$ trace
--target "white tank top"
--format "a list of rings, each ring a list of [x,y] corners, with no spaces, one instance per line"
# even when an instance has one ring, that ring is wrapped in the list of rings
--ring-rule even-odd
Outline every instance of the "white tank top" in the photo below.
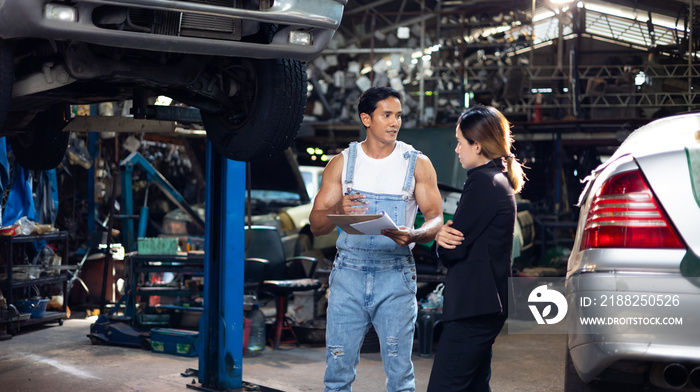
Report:
[[[385,158],[375,159],[368,156],[362,148],[363,142],[358,145],[353,178],[353,188],[360,191],[364,191],[381,194],[403,195],[402,191],[410,160],[405,158],[403,154],[415,150],[412,146],[401,141],[397,141],[393,152]],[[407,223],[413,225],[418,209],[414,194],[415,188],[415,176],[413,176],[409,190],[406,215]],[[344,159],[342,177],[343,191],[345,191],[345,185],[349,147],[341,151]]]

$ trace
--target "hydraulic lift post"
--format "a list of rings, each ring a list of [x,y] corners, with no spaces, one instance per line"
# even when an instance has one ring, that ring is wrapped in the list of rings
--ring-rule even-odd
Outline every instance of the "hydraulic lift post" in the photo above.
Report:
[[[211,142],[207,141],[206,184],[205,252],[204,267],[204,309],[199,329],[201,345],[199,353],[199,380],[204,390],[238,390],[242,387],[243,319],[244,231],[246,166],[245,162],[233,161],[223,157],[212,148]]]
[[[200,384],[186,384],[187,388],[204,391],[243,392],[242,369],[244,324],[243,320],[245,207],[246,163],[227,159],[218,154],[207,139],[206,146],[206,202],[204,222],[192,211],[179,193],[139,154],[133,154],[123,161],[125,172],[121,175],[128,180],[122,183],[122,189],[132,189],[130,180],[134,166],[140,166],[146,171],[149,182],[154,182],[170,200],[187,212],[195,224],[203,225],[205,233],[204,276],[204,304],[199,326],[199,369],[188,369],[182,375],[187,377],[196,375]],[[175,119],[198,120],[192,113],[179,110],[184,108],[171,108],[167,115]],[[126,212],[129,242],[133,245],[133,208]],[[96,151],[91,147],[96,146],[97,133],[90,133],[90,156],[96,156]],[[122,200],[126,207],[132,207],[133,199]],[[89,189],[92,190],[94,177],[91,172]],[[94,218],[87,223],[94,222]]]

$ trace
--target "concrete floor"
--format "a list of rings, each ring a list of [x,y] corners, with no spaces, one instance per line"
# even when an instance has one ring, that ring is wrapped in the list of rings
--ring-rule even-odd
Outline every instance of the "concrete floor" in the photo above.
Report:
[[[141,349],[102,345],[92,345],[87,337],[91,321],[86,319],[67,319],[61,327],[54,323],[31,329],[24,329],[10,340],[0,342],[0,392],[8,392],[151,391],[155,392],[192,390],[185,386],[194,379],[180,375],[188,368],[198,368],[198,358],[154,353]],[[542,335],[508,334],[505,327],[494,347],[491,388],[495,392],[558,392],[563,390],[564,358],[566,337],[562,335]],[[321,391],[325,364],[325,347],[301,345],[301,347],[285,346],[283,350],[272,351],[268,348],[255,356],[245,356],[243,362],[243,381],[265,387],[287,392]],[[357,379],[353,386],[355,391],[372,392],[384,390],[384,376],[379,353],[361,354]],[[433,359],[417,355],[417,339],[413,356],[418,391],[426,391]]]

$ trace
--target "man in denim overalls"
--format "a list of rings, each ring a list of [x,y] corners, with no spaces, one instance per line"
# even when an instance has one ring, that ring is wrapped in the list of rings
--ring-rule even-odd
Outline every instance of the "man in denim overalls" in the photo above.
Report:
[[[366,139],[361,143],[354,142],[345,150],[330,161],[324,170],[321,188],[315,200],[310,219],[313,235],[324,235],[335,229],[335,225],[326,216],[330,214],[375,214],[384,210],[399,226],[400,230],[384,230],[381,235],[351,235],[341,231],[337,243],[337,253],[329,280],[330,292],[327,314],[325,392],[350,391],[355,377],[362,341],[370,326],[374,326],[381,343],[381,353],[386,379],[386,389],[390,392],[415,391],[415,381],[411,357],[417,311],[416,292],[416,271],[411,249],[415,242],[430,242],[443,224],[442,200],[437,184],[437,176],[430,160],[407,144],[397,140],[402,111],[399,92],[387,87],[372,87],[359,98],[358,109],[360,118],[367,131]],[[418,229],[412,229],[418,208],[425,218],[425,223]]]

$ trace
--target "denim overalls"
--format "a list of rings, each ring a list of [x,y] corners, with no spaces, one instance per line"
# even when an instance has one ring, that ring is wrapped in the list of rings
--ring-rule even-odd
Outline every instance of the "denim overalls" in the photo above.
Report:
[[[351,391],[351,384],[356,376],[356,369],[363,340],[371,325],[375,328],[381,344],[381,355],[386,377],[386,388],[390,392],[415,390],[415,381],[411,359],[417,310],[416,295],[416,271],[411,251],[408,246],[399,246],[390,238],[380,235],[350,235],[342,231],[337,241],[338,250],[329,280],[330,290],[327,314],[325,392]],[[355,141],[349,148],[344,189],[346,193],[359,192],[366,196],[369,207],[367,214],[373,214],[383,210],[400,226],[412,226],[414,222],[406,222],[406,205],[412,196],[409,192],[419,151],[411,151],[404,154],[404,159],[410,159],[401,195],[371,193],[353,188],[353,176],[358,145]]]

